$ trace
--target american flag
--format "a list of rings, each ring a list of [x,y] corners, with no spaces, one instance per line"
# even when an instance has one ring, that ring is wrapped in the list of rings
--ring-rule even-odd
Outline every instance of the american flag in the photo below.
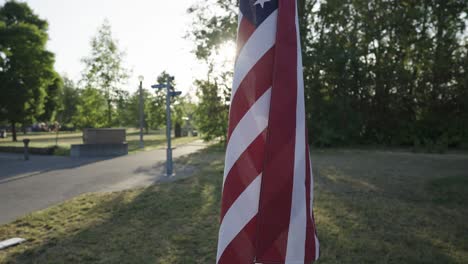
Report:
[[[313,211],[313,182],[305,122],[304,92],[302,62],[296,0],[240,0],[240,9],[237,44],[238,50],[235,67],[229,118],[228,140],[225,163],[221,215],[217,255],[217,264],[278,263],[295,264],[310,263],[317,259],[319,254],[319,244],[316,234]]]

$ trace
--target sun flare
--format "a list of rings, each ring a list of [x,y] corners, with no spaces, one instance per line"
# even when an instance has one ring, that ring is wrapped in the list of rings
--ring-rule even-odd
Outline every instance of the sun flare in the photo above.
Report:
[[[226,65],[226,66],[231,65],[234,63],[236,54],[236,46],[234,42],[233,41],[229,41],[222,44],[219,49],[218,54],[219,61]]]

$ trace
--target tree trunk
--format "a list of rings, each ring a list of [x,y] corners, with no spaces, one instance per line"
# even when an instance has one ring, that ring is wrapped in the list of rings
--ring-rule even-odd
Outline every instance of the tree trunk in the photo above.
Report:
[[[174,126],[174,132],[175,138],[179,138],[182,137],[182,128],[181,124],[176,122]]]
[[[107,100],[108,106],[108,127],[111,127],[111,100]]]
[[[16,123],[13,121],[11,121],[12,136],[12,140],[13,142],[17,142],[16,127]]]

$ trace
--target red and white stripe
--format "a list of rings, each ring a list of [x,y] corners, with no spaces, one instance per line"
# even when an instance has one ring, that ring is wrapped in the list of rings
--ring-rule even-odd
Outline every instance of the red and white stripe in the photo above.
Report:
[[[313,183],[305,122],[304,90],[302,71],[302,62],[296,2],[289,0],[279,0],[279,7],[257,28],[240,14],[237,43],[238,51],[235,67],[229,118],[228,141],[226,153],[223,186],[223,194],[217,256],[217,264],[283,263],[290,264],[309,263],[317,259],[319,250],[313,215]]]

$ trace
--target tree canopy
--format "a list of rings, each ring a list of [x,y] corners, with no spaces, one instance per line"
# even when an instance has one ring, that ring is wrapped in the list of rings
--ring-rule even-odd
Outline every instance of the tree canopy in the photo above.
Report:
[[[113,38],[110,23],[106,19],[98,30],[97,34],[91,39],[91,54],[82,60],[85,66],[82,76],[82,84],[87,88],[92,88],[99,89],[105,96],[107,103],[107,126],[112,126],[112,121],[113,103],[117,100],[122,92],[122,88],[121,85],[125,84],[129,76],[128,71],[123,64],[123,60],[125,53],[119,50],[117,40]]]
[[[434,0],[414,1],[380,0],[373,1],[357,0],[334,1],[298,0],[303,57],[308,129],[310,133],[309,139],[317,145],[328,146],[363,144],[398,146],[468,147],[468,101],[467,48],[468,2],[461,0],[438,1]],[[196,46],[194,52],[200,60],[207,60],[225,41],[234,41],[237,25],[237,0],[223,1],[212,0],[201,2],[187,11],[192,14],[196,25],[190,33]],[[213,5],[222,12],[211,12]]]
[[[467,47],[465,30],[468,2],[459,0],[449,1],[350,1],[327,1],[307,7],[311,15],[306,21],[305,44],[305,70],[311,138],[321,145],[345,144],[430,145],[459,146],[467,139],[466,116],[467,109],[463,99],[464,93],[467,89],[465,68]],[[445,116],[451,116],[452,120],[447,120]]]
[[[75,83],[69,78],[65,76],[63,79],[63,85],[62,94],[59,96],[61,101],[62,106],[57,114],[58,118],[57,117],[58,121],[66,126],[75,127],[73,120],[74,116],[77,114],[77,105],[79,104],[80,96],[80,92],[77,87]]]
[[[47,97],[48,88],[54,86],[54,80],[58,80],[57,75],[53,69],[54,61],[54,54],[46,50],[46,45],[48,38],[47,30],[48,26],[47,21],[43,20],[33,13],[26,3],[21,3],[14,1],[7,1],[0,9],[0,119],[7,120],[11,123],[13,131],[13,140],[16,141],[16,124],[31,122],[37,117],[44,113],[44,104]],[[47,105],[46,110],[50,110],[49,105]],[[46,102],[53,102],[52,98]]]

